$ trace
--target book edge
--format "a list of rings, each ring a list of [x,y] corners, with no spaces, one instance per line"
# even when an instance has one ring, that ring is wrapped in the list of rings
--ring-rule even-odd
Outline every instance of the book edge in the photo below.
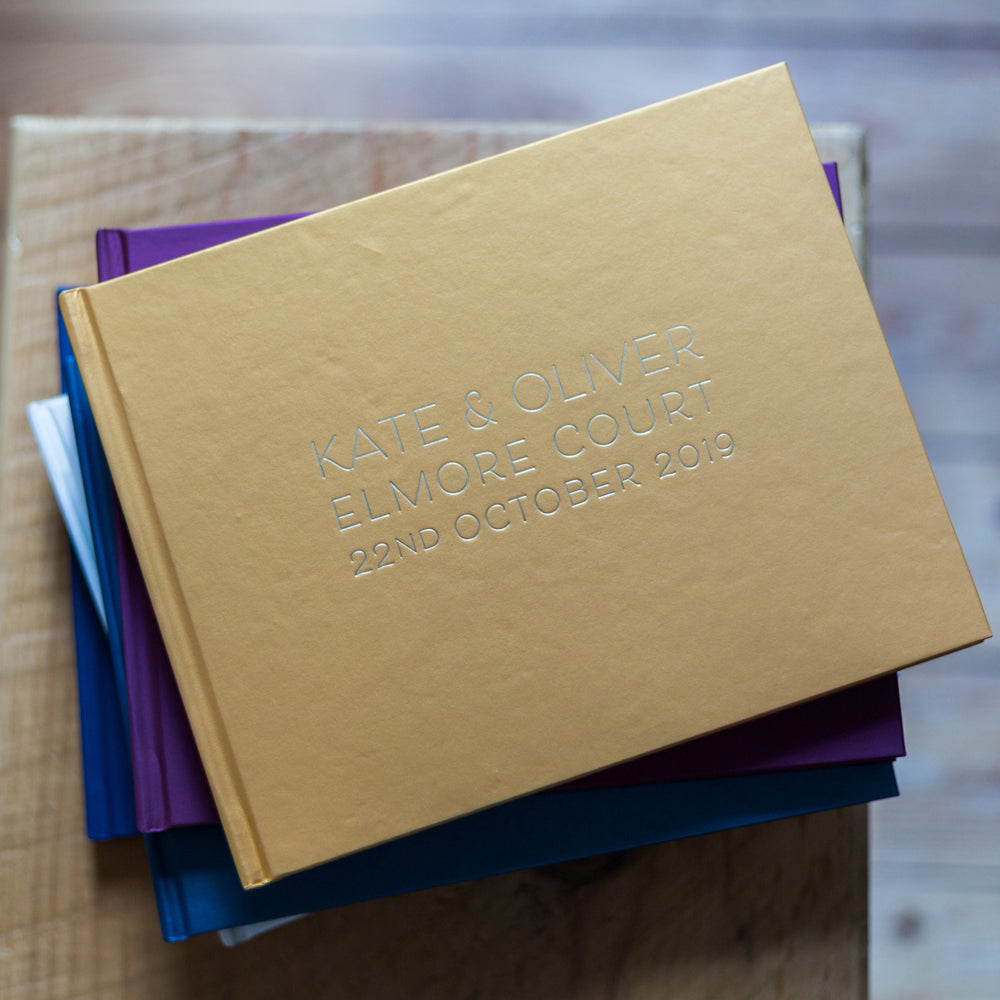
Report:
[[[116,272],[123,274],[130,270],[127,240],[125,231],[120,229],[100,229],[97,233],[95,239],[99,280],[105,280],[109,276],[114,276]]]
[[[155,590],[161,627],[173,633],[175,647],[185,662],[182,670],[174,670],[188,708],[200,718],[192,729],[205,735],[197,747],[207,769],[243,886],[248,888],[266,884],[272,878],[239,772],[225,737],[225,729],[179,585],[169,550],[132,436],[86,289],[73,289],[60,294],[59,303],[77,357],[88,357],[88,396],[103,440],[111,445],[105,453],[115,456],[115,479],[123,509],[131,514],[133,544],[156,582]]]

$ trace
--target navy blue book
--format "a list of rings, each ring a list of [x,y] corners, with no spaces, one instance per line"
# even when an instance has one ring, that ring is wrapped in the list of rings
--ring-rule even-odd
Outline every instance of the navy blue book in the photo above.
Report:
[[[541,792],[369,849],[248,892],[242,888],[220,825],[203,825],[177,828],[145,836],[164,939],[175,942],[202,933],[563,861],[897,795],[892,763],[876,762],[708,779]],[[95,534],[113,538],[113,522],[95,517]],[[108,705],[117,704],[113,679],[104,689]],[[94,475],[83,481],[89,498],[95,487]],[[114,672],[105,664],[106,683]],[[72,380],[76,366],[66,365]],[[122,741],[122,759],[129,757]],[[110,717],[120,722],[117,710]]]
[[[384,844],[248,892],[241,886],[220,826],[208,825],[178,828],[146,837],[163,935],[170,942],[202,933],[562,861],[897,795],[892,763],[879,762],[686,781],[552,791],[529,796]],[[95,536],[102,536],[113,561],[114,518],[94,518]],[[88,491],[102,488],[99,474],[84,480]],[[109,596],[120,624],[117,592]]]
[[[104,840],[136,834],[137,830],[130,759],[124,726],[119,711],[108,640],[74,554],[71,570],[71,582],[78,685],[83,779],[87,836],[93,840]]]
[[[528,868],[898,795],[892,763],[879,762],[700,780],[538,793],[401,838],[251,890],[243,890],[220,826],[212,825],[182,827],[146,836],[163,936],[168,941],[178,941],[201,933]]]
[[[212,824],[177,828],[145,836],[162,930],[165,940],[178,941],[202,933],[563,861],[897,795],[892,763],[876,762],[697,780],[541,792],[392,841],[250,891],[242,889],[221,826]],[[72,357],[65,366],[74,401],[74,420],[85,440],[93,425]],[[114,516],[102,517],[99,495],[92,521],[96,546],[114,555]],[[91,474],[83,477],[89,503],[107,484],[101,475],[103,454],[91,454]],[[117,588],[106,589],[110,620],[120,620]],[[117,705],[116,687],[112,681],[108,700]],[[88,444],[99,451],[101,442],[90,439]]]
[[[126,720],[121,711],[121,691],[116,680],[109,641],[88,590],[75,553],[71,567],[71,586],[76,656],[84,792],[87,835],[92,840],[104,840],[137,833],[131,764]],[[67,392],[67,376],[74,378],[75,366],[64,326],[57,308],[62,389]]]
[[[121,611],[114,528],[114,490],[111,476],[75,358],[71,354],[64,356],[62,365],[65,388],[69,401],[95,550],[98,572],[108,626],[108,638],[115,682],[115,700],[128,739],[128,698],[123,655]]]

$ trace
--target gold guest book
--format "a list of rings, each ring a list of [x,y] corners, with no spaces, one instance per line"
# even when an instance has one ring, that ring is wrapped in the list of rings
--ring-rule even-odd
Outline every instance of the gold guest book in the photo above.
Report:
[[[250,886],[982,640],[990,634],[785,67],[779,65],[107,283],[63,294],[62,307],[175,672],[241,876]]]

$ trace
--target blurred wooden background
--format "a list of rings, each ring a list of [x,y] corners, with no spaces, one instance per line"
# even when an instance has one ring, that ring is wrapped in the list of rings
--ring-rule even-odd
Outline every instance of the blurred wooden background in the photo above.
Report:
[[[144,0],[0,0],[0,108],[3,114],[167,115],[340,120],[593,120],[785,59],[811,122],[856,121],[869,131],[871,280],[874,302],[993,626],[1000,621],[1000,168],[1000,5],[993,0],[888,0],[881,4],[852,0],[824,6],[792,0],[714,0],[651,5],[633,0],[518,0],[464,6],[452,0]],[[1000,656],[991,644],[908,671],[902,682],[910,756],[898,768],[902,798],[872,808],[871,982],[874,1000],[996,998],[1000,990]],[[6,156],[6,133],[0,133],[0,178]]]

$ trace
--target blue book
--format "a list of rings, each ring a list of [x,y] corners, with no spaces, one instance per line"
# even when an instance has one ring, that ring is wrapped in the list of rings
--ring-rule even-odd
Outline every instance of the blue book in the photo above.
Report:
[[[708,779],[596,788],[579,788],[538,793],[369,849],[248,892],[242,888],[220,825],[186,826],[145,836],[162,932],[166,941],[179,941],[194,935],[507,872],[897,795],[892,763],[877,762]],[[104,697],[111,719],[118,724],[117,697],[105,644]],[[98,518],[94,522],[97,533],[114,531]],[[94,612],[88,593],[80,593],[89,611]],[[120,743],[121,759],[128,759],[124,742]],[[94,491],[93,476],[84,489]]]
[[[611,788],[560,791],[535,794],[386,843],[252,890],[243,890],[220,826],[208,825],[178,828],[146,836],[163,936],[168,941],[178,941],[201,933],[508,872],[898,795],[892,763],[880,762],[722,778]]]
[[[892,763],[877,762],[698,780],[540,792],[355,854],[248,892],[242,888],[220,825],[203,825],[177,828],[145,836],[164,939],[173,942],[204,933],[436,886],[897,795]],[[86,435],[93,423],[72,357],[65,364],[70,389],[76,379],[74,421]],[[113,553],[114,518],[93,517],[94,543]],[[91,475],[83,477],[89,503],[103,486],[100,463],[91,455]],[[109,621],[119,618],[118,588],[108,588]],[[106,704],[117,705],[117,689],[113,681],[104,685]],[[105,681],[115,674],[105,662]],[[110,713],[117,722],[122,718],[117,710]]]
[[[65,390],[69,401],[95,550],[98,573],[108,627],[108,639],[114,676],[116,704],[128,739],[128,697],[123,654],[121,611],[114,525],[114,490],[111,476],[75,358],[71,353],[63,357],[62,365]]]
[[[241,887],[221,826],[209,825],[180,828],[148,835],[146,839],[164,938],[173,941],[208,932],[440,885],[887,797],[898,793],[891,763],[880,762],[697,780],[543,792],[392,841],[248,892]],[[97,517],[94,534],[103,534],[113,554],[114,520]],[[87,489],[100,488],[101,477],[92,475]],[[110,600],[118,608],[117,593]]]
[[[71,581],[78,685],[83,775],[87,836],[93,840],[105,840],[137,833],[130,755],[124,725],[119,711],[108,640],[74,554],[71,570]]]
[[[133,784],[126,718],[122,715],[121,690],[116,680],[109,641],[86,584],[83,573],[74,553],[71,568],[71,584],[80,718],[81,750],[87,834],[91,840],[104,840],[137,833]],[[72,378],[75,365],[64,325],[57,309],[62,390],[67,391],[67,374]]]

